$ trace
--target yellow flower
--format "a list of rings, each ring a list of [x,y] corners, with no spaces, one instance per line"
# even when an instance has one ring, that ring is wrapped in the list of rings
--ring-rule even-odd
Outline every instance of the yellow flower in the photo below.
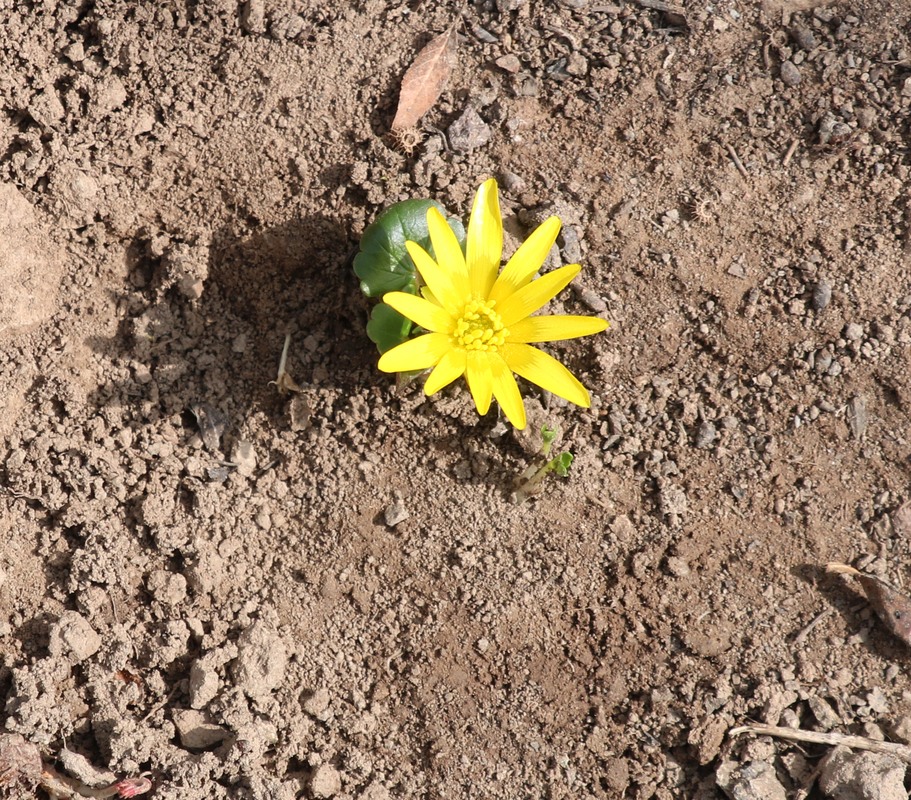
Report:
[[[609,323],[599,318],[580,316],[532,316],[571,282],[582,268],[577,264],[564,266],[533,280],[554,243],[562,225],[557,217],[550,217],[537,228],[500,271],[503,236],[496,181],[490,178],[478,189],[467,228],[467,252],[464,256],[455,234],[437,208],[428,210],[427,221],[436,261],[420,246],[410,241],[405,244],[428,290],[424,298],[398,291],[385,294],[383,301],[429,332],[394,347],[379,358],[379,369],[386,372],[418,371],[433,367],[423,389],[430,396],[464,374],[479,414],[486,414],[494,395],[510,422],[520,430],[526,426],[525,406],[512,372],[567,400],[586,408],[590,406],[589,393],[564,365],[530,344],[575,338],[604,331]]]

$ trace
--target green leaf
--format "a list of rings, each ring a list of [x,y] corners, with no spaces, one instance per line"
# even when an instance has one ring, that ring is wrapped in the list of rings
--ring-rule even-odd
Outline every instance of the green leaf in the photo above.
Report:
[[[416,269],[405,247],[405,241],[414,241],[433,255],[426,219],[427,211],[433,206],[445,215],[446,211],[438,202],[428,199],[406,200],[391,206],[364,230],[360,243],[360,250],[354,260],[354,271],[359,279],[362,291],[369,297],[378,297],[390,291],[405,291],[417,295],[417,280]],[[465,231],[461,222],[454,218],[446,218],[464,249]]]
[[[366,327],[367,335],[377,346],[381,354],[408,339],[413,327],[413,323],[387,304],[381,302],[374,307]]]
[[[569,469],[573,461],[573,455],[567,451],[556,457],[552,462],[554,472],[560,477],[567,477]]]

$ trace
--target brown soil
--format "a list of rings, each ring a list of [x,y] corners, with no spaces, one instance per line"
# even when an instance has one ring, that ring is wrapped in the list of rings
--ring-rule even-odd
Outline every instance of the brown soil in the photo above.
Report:
[[[687,3],[686,20],[630,0],[415,2],[33,2],[0,4],[0,568],[0,688],[5,729],[38,744],[49,763],[67,748],[122,776],[150,771],[158,798],[660,798],[720,796],[722,765],[768,763],[790,796],[805,787],[824,750],[725,734],[750,719],[820,729],[828,706],[835,731],[898,738],[911,727],[907,649],[882,628],[849,579],[822,574],[826,561],[852,562],[901,584],[910,553],[911,322],[909,160],[911,12],[902,2]],[[555,262],[581,261],[583,274],[550,310],[605,315],[610,333],[553,347],[593,391],[589,412],[526,389],[532,431],[556,423],[576,460],[569,476],[520,506],[509,495],[537,445],[490,414],[479,419],[463,386],[426,399],[416,383],[397,394],[363,331],[369,309],[350,267],[360,232],[389,203],[429,195],[464,217],[478,184],[497,176],[508,227],[519,238],[551,212],[567,225]],[[455,20],[462,10],[458,65],[410,155],[388,138],[400,78],[420,47]],[[286,333],[292,335],[288,370],[304,391],[291,400],[271,386]],[[466,108],[481,118],[462,131]],[[11,797],[39,796],[20,784]]]

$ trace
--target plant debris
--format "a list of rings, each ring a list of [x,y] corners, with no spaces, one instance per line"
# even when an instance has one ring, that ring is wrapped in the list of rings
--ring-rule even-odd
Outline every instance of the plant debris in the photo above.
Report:
[[[107,786],[90,786],[81,779],[87,776],[71,777],[63,774],[41,758],[38,747],[18,734],[6,734],[0,737],[0,788],[11,789],[24,786],[38,786],[54,800],[77,800],[81,798],[132,798],[146,793],[152,789],[152,782],[144,776],[111,781]],[[92,776],[98,774],[85,759],[77,758],[78,772],[88,771]],[[69,754],[71,761],[74,754]]]
[[[401,136],[415,127],[420,119],[436,102],[444,88],[456,63],[457,39],[456,24],[445,32],[434,38],[420,51],[403,77],[396,114],[391,127],[392,132]]]
[[[846,564],[830,563],[826,565],[826,573],[847,574],[857,578],[863,588],[864,592],[880,618],[889,630],[905,643],[911,645],[911,599],[877,576],[862,572]]]
[[[864,750],[892,756],[911,765],[911,747],[904,744],[877,740],[866,737],[829,732],[807,731],[788,727],[763,724],[749,724],[731,729],[728,734],[732,738],[744,733],[780,738],[800,742],[827,745],[834,747],[841,746],[856,750]]]

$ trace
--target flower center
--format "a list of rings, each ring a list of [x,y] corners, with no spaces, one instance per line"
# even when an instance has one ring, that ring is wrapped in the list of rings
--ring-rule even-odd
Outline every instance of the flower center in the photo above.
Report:
[[[494,309],[496,301],[489,301],[473,298],[467,302],[453,329],[452,338],[457,345],[467,350],[495,351],[504,344],[508,335],[508,331],[504,326],[500,316]]]

